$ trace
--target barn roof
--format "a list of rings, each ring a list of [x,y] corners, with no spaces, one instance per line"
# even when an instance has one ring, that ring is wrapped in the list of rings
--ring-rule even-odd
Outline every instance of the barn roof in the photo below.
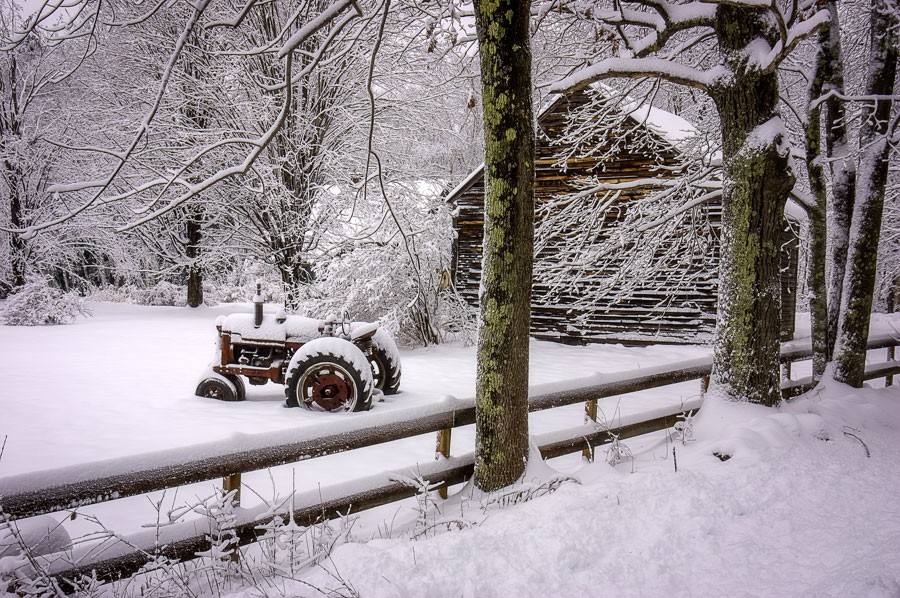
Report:
[[[689,122],[681,117],[653,106],[646,102],[633,101],[623,105],[621,111],[636,124],[644,126],[650,133],[667,142],[675,148],[680,150],[686,141],[697,135],[697,129]],[[483,162],[447,194],[448,199],[452,200],[458,195],[466,191],[483,174],[484,166]],[[552,94],[539,112],[536,120],[539,124],[544,117],[557,111],[560,106],[568,97],[561,94]],[[613,91],[600,83],[590,86],[594,89],[602,91]]]
[[[696,136],[698,131],[691,123],[679,116],[652,106],[653,105],[635,103],[633,108],[629,105],[625,105],[624,109],[629,117],[645,125],[653,132],[667,140],[678,148],[686,141]]]

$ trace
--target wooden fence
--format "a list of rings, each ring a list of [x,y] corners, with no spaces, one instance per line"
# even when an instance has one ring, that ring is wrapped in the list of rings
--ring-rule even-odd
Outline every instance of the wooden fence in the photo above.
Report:
[[[298,441],[293,431],[242,436],[237,450],[233,439],[88,465],[0,478],[0,504],[6,517],[13,520],[62,511],[73,511],[84,506],[223,477],[226,489],[240,489],[240,474],[438,431],[438,452],[446,457],[404,470],[381,473],[328,488],[294,494],[293,518],[302,526],[375,507],[415,495],[418,490],[403,480],[413,475],[445,487],[466,481],[473,473],[474,453],[450,456],[450,429],[475,422],[474,399],[441,401],[411,416],[399,417],[394,413],[374,414],[352,420],[356,428],[340,421],[336,426],[325,425]],[[207,536],[193,520],[74,549],[63,558],[44,558],[48,572],[63,579],[93,573],[104,581],[135,573],[156,555],[184,561],[209,548]],[[583,403],[590,417],[598,399],[694,380],[704,380],[704,389],[711,371],[711,358],[707,357],[681,363],[586,379],[583,385],[551,392],[541,392],[539,387],[529,399],[530,412]],[[617,438],[622,439],[670,428],[687,412],[700,407],[700,387],[697,397],[679,405],[621,418],[612,428],[593,421],[576,427],[534,437],[544,459],[581,451],[591,456],[593,448]],[[256,542],[257,528],[274,518],[267,505],[236,509],[235,530],[239,545]],[[888,348],[888,361],[868,366],[866,380],[900,374],[900,362],[893,360],[893,347],[900,343],[893,335],[870,337],[869,350]],[[797,341],[783,344],[782,363],[788,364],[810,358],[811,350]],[[787,380],[783,385],[784,396],[794,396],[812,388],[808,380]]]

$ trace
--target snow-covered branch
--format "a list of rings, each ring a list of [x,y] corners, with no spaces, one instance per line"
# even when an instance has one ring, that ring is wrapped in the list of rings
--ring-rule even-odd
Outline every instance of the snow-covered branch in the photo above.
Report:
[[[866,95],[854,95],[841,93],[837,90],[832,89],[813,100],[810,104],[808,110],[814,110],[833,97],[846,102],[871,103],[882,101],[900,101],[900,95],[880,95],[876,94]]]
[[[293,95],[291,86],[286,84],[284,99],[281,110],[277,117],[266,132],[260,137],[256,139],[230,139],[213,145],[216,146],[242,144],[249,145],[252,149],[240,164],[228,168],[222,169],[198,183],[190,185],[187,191],[171,201],[165,206],[139,219],[117,229],[121,232],[133,229],[171,211],[197,195],[232,177],[247,173],[260,154],[272,140],[281,128],[289,113]],[[292,56],[289,52],[285,58],[285,81],[290,81],[292,73]],[[214,148],[210,146],[194,158],[198,160],[205,154]],[[174,176],[172,181],[177,180]],[[181,171],[186,170],[187,166]]]
[[[720,200],[722,195],[721,189],[699,196],[683,204],[664,214],[655,220],[646,223],[636,227],[635,231],[639,233],[643,233],[660,227],[685,212],[707,203],[713,200]]]
[[[206,24],[206,29],[212,29],[220,27],[225,27],[235,29],[241,25],[253,7],[257,5],[258,0],[247,0],[239,12],[229,19],[224,19],[214,20]]]
[[[355,0],[338,0],[302,24],[303,12],[309,13],[315,5],[307,3],[291,9],[292,13],[274,16],[267,28],[245,38],[253,42],[261,32],[267,39],[252,50],[212,51],[208,55],[235,56],[244,60],[269,60],[260,57],[276,48],[282,67],[270,66],[249,76],[271,96],[280,95],[282,100],[278,116],[264,124],[265,128],[259,136],[233,134],[204,145],[176,164],[159,168],[146,161],[145,155],[161,156],[171,152],[163,145],[149,145],[158,138],[160,125],[156,118],[170,92],[176,69],[191,39],[217,27],[239,27],[254,10],[264,11],[270,8],[252,0],[244,4],[239,14],[230,19],[218,19],[204,25],[201,20],[212,0],[203,0],[197,3],[168,55],[167,63],[162,67],[154,98],[128,143],[111,148],[93,144],[55,142],[58,147],[80,153],[104,155],[112,159],[108,172],[102,177],[51,186],[50,192],[63,195],[91,190],[90,195],[62,213],[15,230],[28,239],[41,231],[54,227],[95,207],[139,196],[153,190],[156,198],[133,211],[138,214],[150,213],[117,229],[129,230],[178,207],[195,196],[232,177],[245,175],[285,122],[288,113],[297,109],[291,87],[301,82],[320,66],[329,50],[349,24],[364,14]],[[152,18],[166,3],[157,3],[138,17],[106,20],[106,24],[121,27],[132,26]],[[147,181],[132,182],[135,172],[149,167],[162,175]],[[289,57],[300,50],[302,68],[293,71]],[[274,84],[267,83],[281,70],[287,69],[292,75]],[[210,166],[224,159],[232,163],[209,172]],[[185,189],[174,198],[166,198],[176,185]],[[89,2],[72,4],[79,11],[87,10]],[[333,53],[329,60],[342,60],[342,51]],[[215,132],[202,125],[203,135],[214,136]],[[241,154],[236,163],[230,158],[236,151]],[[224,89],[234,84],[225,79],[222,83]],[[74,35],[73,31],[64,29],[65,35]],[[226,98],[238,99],[226,91]],[[78,28],[88,21],[81,19]],[[318,43],[309,43],[317,36]],[[294,27],[294,33],[284,40]],[[226,43],[234,48],[234,41]]]
[[[773,72],[777,69],[787,56],[791,54],[800,42],[809,38],[823,28],[830,21],[830,16],[827,10],[820,10],[807,19],[801,21],[789,29],[784,28],[782,37],[768,51],[752,57],[762,72]],[[781,15],[780,11],[775,10],[776,14]],[[777,21],[783,25],[783,21]]]
[[[583,89],[595,82],[611,78],[641,78],[654,77],[706,91],[714,85],[728,78],[730,73],[726,67],[720,65],[704,70],[683,65],[671,60],[655,58],[609,58],[578,71],[550,85],[551,92],[564,93]]]
[[[810,195],[807,191],[795,187],[792,191],[790,197],[803,209],[808,212],[815,212],[819,210],[819,208],[814,197]]]
[[[154,100],[139,126],[126,150],[121,153],[108,176],[104,178],[103,183],[89,199],[73,210],[65,214],[44,222],[13,231],[20,234],[25,238],[30,238],[42,231],[57,225],[76,216],[93,206],[110,186],[124,167],[130,157],[148,133],[150,126],[159,110],[171,79],[177,62],[200,18],[211,0],[201,0],[196,6],[193,13],[185,25],[163,70]]]
[[[347,8],[352,5],[361,16],[362,14],[357,5],[355,0],[338,0],[315,18],[303,26],[286,41],[279,50],[277,54],[278,58],[283,58],[289,53],[294,51],[306,40],[312,35],[326,26],[343,12]]]

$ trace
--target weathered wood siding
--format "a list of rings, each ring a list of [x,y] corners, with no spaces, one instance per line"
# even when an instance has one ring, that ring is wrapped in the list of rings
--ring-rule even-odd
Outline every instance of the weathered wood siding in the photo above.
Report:
[[[649,278],[625,298],[614,302],[602,300],[587,301],[597,289],[575,284],[564,293],[550,293],[538,283],[532,289],[532,336],[571,343],[606,342],[649,343],[654,342],[695,343],[711,341],[715,326],[718,268],[708,268],[708,257],[693,261],[690,284],[674,289],[664,281]],[[592,175],[605,183],[620,183],[659,175],[659,166],[674,166],[678,160],[677,149],[644,128],[643,133],[652,137],[631,143],[627,136],[615,160],[600,164],[594,157],[568,159],[565,170],[557,165],[560,146],[552,143],[563,132],[567,112],[589,100],[583,92],[567,98],[560,98],[540,116],[536,147],[535,182],[536,226],[540,224],[540,207],[555,196],[577,192],[574,181]],[[474,173],[449,199],[456,204],[457,244],[455,250],[454,279],[457,290],[470,304],[477,305],[480,285],[484,214],[484,171]],[[639,187],[622,191],[619,200],[605,215],[605,222],[597,236],[599,241],[608,229],[623,218],[630,203],[647,193],[648,189]],[[707,223],[707,230],[688,234],[704,234],[710,241],[709,246],[716,262],[718,257],[718,234],[721,224],[721,205],[711,204],[694,208],[705,212],[699,220]],[[536,257],[537,261],[553,259],[572,231],[559,230]],[[796,249],[792,258],[787,254],[784,265],[786,275],[784,285],[788,298],[793,298],[796,272]],[[614,258],[597,265],[597,272],[613,272],[619,265]],[[785,313],[793,314],[795,301],[785,301]],[[653,153],[634,147],[648,144],[656,144]],[[786,235],[786,247],[795,247]]]

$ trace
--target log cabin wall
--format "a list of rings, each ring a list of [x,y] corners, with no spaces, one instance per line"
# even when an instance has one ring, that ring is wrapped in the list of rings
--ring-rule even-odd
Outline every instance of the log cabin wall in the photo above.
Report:
[[[718,262],[718,235],[721,225],[721,205],[708,204],[694,209],[704,212],[697,220],[707,223],[703,231],[691,230],[687,234],[702,234],[709,254],[689,261],[683,276],[690,282],[673,288],[665,281],[649,277],[625,296],[610,300],[601,297],[617,294],[581,283],[562,290],[546,288],[537,276],[532,292],[532,336],[566,343],[621,342],[632,344],[655,343],[703,343],[711,341],[715,327],[718,268],[709,266],[711,259]],[[678,151],[667,141],[644,125],[633,121],[613,160],[601,162],[594,156],[582,157],[575,151],[562,169],[558,164],[561,147],[558,141],[565,127],[568,113],[590,101],[586,93],[581,92],[557,99],[538,119],[535,170],[535,225],[540,227],[543,209],[553,198],[580,191],[577,181],[591,175],[601,182],[616,183],[661,176],[662,167],[674,167],[679,161]],[[454,261],[454,280],[458,293],[473,306],[477,306],[480,288],[484,217],[484,174],[481,168],[473,173],[447,198],[456,205],[455,226],[457,233]],[[603,226],[598,226],[598,241],[623,217],[628,205],[649,191],[645,186],[623,190],[614,206],[605,213]],[[572,230],[555,230],[535,257],[537,270],[542,260],[558,260]],[[784,268],[794,267],[794,279],[786,275],[783,285],[792,298],[796,275],[796,251],[792,260],[785,257]],[[597,264],[597,271],[610,273],[618,267],[616,257]],[[793,314],[794,301],[784,307]]]

